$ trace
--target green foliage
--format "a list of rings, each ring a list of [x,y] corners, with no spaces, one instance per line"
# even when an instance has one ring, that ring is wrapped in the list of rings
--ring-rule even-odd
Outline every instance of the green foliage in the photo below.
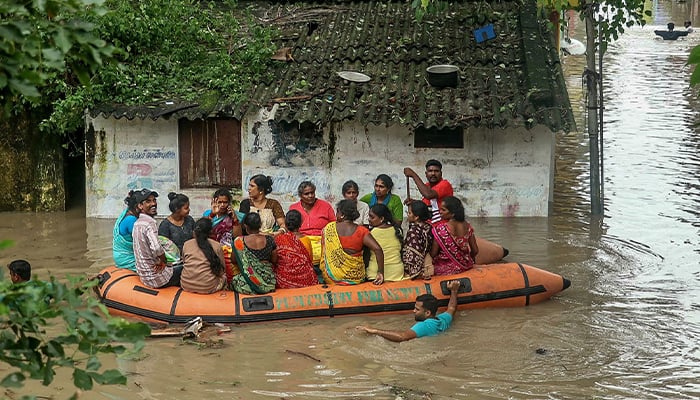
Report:
[[[90,390],[94,382],[101,384],[126,384],[126,378],[120,371],[112,369],[104,370],[97,356],[101,354],[123,354],[128,350],[139,351],[144,343],[144,337],[150,334],[150,327],[141,323],[131,323],[119,318],[110,318],[105,307],[89,294],[96,283],[80,279],[71,279],[68,285],[51,278],[48,282],[34,281],[14,285],[4,278],[0,283],[0,361],[9,365],[15,370],[0,381],[0,385],[7,387],[21,387],[26,379],[40,380],[46,386],[53,381],[57,368],[73,368],[73,383],[79,389]],[[48,334],[47,328],[60,333]]]
[[[693,72],[690,78],[690,84],[694,86],[700,83],[700,68],[698,68],[698,64],[700,64],[700,46],[697,46],[692,49],[688,58],[688,64],[695,65]]]
[[[3,0],[0,4],[0,102],[8,109],[19,97],[34,102],[39,101],[41,89],[53,75],[68,71],[82,83],[88,83],[89,75],[102,65],[103,60],[111,57],[114,49],[94,33],[94,26],[78,16],[97,15],[105,11],[102,6],[103,0],[51,0],[35,1]]]
[[[68,132],[82,125],[83,110],[102,103],[116,103],[130,105],[140,105],[163,100],[188,101],[212,108],[219,103],[229,104],[244,100],[251,81],[259,80],[266,72],[275,49],[272,43],[273,31],[256,24],[254,19],[230,0],[214,2],[191,0],[107,0],[106,6],[111,10],[103,15],[86,14],[85,18],[95,26],[101,38],[116,46],[120,50],[115,54],[116,62],[107,63],[96,71],[89,86],[76,85],[74,81],[63,76],[56,76],[52,85],[53,112],[44,124],[45,128],[60,132]]]
[[[418,22],[421,22],[423,18],[426,14],[430,14],[439,12],[443,11],[448,8],[448,4],[446,1],[436,0],[412,0],[411,6],[415,13],[415,17]]]
[[[579,11],[582,20],[589,14],[593,16],[594,26],[599,29],[599,34],[597,39],[603,46],[603,54],[607,49],[607,45],[613,41],[617,40],[626,29],[636,25],[644,26],[646,23],[645,17],[651,16],[651,10],[644,10],[644,0],[612,0],[600,4],[596,3],[584,2],[579,6],[573,8]]]
[[[250,83],[263,78],[271,63],[270,57],[274,53],[273,30],[262,26],[244,9],[231,0],[213,1],[185,0],[49,0],[33,1],[5,0],[0,3],[0,105],[8,112],[17,112],[26,106],[46,111],[42,130],[66,135],[83,127],[84,110],[103,103],[141,105],[160,100],[189,101],[206,108],[243,101]]]

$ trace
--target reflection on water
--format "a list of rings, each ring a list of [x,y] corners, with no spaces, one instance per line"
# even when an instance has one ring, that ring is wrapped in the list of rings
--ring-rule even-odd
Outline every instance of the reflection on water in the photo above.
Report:
[[[700,31],[681,42],[656,41],[652,31],[672,19],[679,23],[692,13],[698,19],[698,2],[658,2],[654,26],[634,29],[611,47],[605,58],[605,218],[591,219],[588,215],[588,142],[585,133],[558,134],[555,197],[551,218],[474,219],[476,232],[511,249],[511,258],[567,276],[574,285],[554,300],[530,308],[460,311],[451,330],[442,336],[396,344],[355,332],[354,326],[361,323],[400,329],[411,325],[411,315],[368,316],[234,326],[232,332],[221,336],[223,349],[201,348],[172,339],[151,340],[139,360],[119,360],[119,366],[131,376],[127,387],[101,387],[91,395],[102,398],[187,399],[214,398],[432,398],[635,399],[700,397],[700,274],[698,267],[700,216],[700,134],[697,128],[699,106],[695,91],[688,88],[689,67],[685,65],[689,49],[700,42]],[[53,214],[2,214],[0,237],[13,237],[18,241],[15,247],[3,253],[3,259],[28,258],[40,273],[93,273],[111,262],[111,221],[82,219],[82,210]],[[571,57],[563,60],[573,106],[581,112],[583,101],[580,78],[584,59]],[[42,394],[52,394],[70,386],[66,378],[47,389],[33,389]],[[575,31],[576,39],[583,40],[582,32]],[[578,127],[586,126],[579,116]]]

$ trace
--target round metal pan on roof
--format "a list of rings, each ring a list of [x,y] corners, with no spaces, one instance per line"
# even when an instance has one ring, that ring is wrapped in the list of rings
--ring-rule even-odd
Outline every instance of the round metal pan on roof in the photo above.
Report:
[[[337,73],[342,79],[352,82],[361,83],[367,82],[371,80],[370,76],[365,74],[353,71],[341,71]]]

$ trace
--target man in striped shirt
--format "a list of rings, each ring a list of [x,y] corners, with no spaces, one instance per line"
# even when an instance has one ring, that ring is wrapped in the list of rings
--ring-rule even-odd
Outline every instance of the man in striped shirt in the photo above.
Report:
[[[143,284],[151,288],[160,288],[170,286],[179,286],[182,266],[173,268],[166,265],[165,252],[158,239],[158,227],[154,218],[157,214],[157,201],[158,193],[145,188],[135,194],[139,216],[133,227],[132,235],[134,252],[136,264],[136,270]]]
[[[439,207],[442,202],[442,199],[448,196],[453,196],[453,188],[450,182],[442,178],[442,164],[437,160],[431,159],[426,164],[426,172],[427,186],[414,170],[408,167],[404,168],[404,172],[405,176],[412,178],[423,197],[423,202],[431,208],[432,215],[431,222],[435,223],[440,221]],[[403,203],[408,204],[413,200],[409,198]]]

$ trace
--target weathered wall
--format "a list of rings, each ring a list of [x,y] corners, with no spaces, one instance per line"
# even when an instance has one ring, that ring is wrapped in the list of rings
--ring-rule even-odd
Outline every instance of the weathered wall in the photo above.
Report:
[[[96,117],[86,119],[86,217],[113,218],[119,215],[124,208],[124,199],[130,190],[146,187],[155,190],[159,193],[158,214],[164,216],[169,214],[167,195],[169,191],[182,192],[190,197],[192,214],[195,218],[210,206],[210,196],[213,190],[196,189],[179,191],[178,143],[178,122],[174,120],[132,120]]]
[[[0,165],[2,169],[0,176],[0,211],[63,211],[65,207],[65,197],[63,153],[59,136],[39,132],[38,123],[41,118],[28,112],[7,118],[0,118]]]
[[[124,207],[123,201],[129,190],[145,187],[154,188],[161,193],[177,187],[177,122],[162,120],[155,121],[147,120],[123,120],[97,118],[88,120],[86,139],[86,215],[97,217],[112,217],[119,214]]]
[[[470,129],[464,132],[465,149],[414,149],[412,129],[400,126],[361,126],[350,122],[333,124],[309,139],[310,134],[291,131],[282,140],[279,127],[265,119],[269,114],[262,113],[243,124],[243,174],[245,183],[251,175],[262,173],[274,177],[274,196],[287,204],[297,200],[296,189],[301,180],[310,179],[317,185],[317,196],[333,202],[340,200],[342,184],[349,179],[357,181],[361,194],[372,192],[375,177],[382,172],[391,176],[395,184],[393,192],[406,199],[406,180],[402,169],[408,165],[423,176],[425,162],[432,157],[443,162],[443,176],[453,184],[456,195],[463,199],[468,215],[491,216],[547,216],[551,200],[553,174],[554,136],[547,128],[511,130]],[[411,182],[411,197],[421,198],[415,185]],[[307,151],[298,152],[297,143],[303,143]]]
[[[443,163],[443,176],[452,182],[457,196],[464,201],[468,216],[547,216],[551,199],[553,176],[554,135],[545,128],[510,130],[467,129],[464,133],[465,149],[413,149],[413,131],[405,127],[361,126],[350,122],[333,124],[322,129],[304,125],[299,130],[273,121],[275,109],[265,110],[242,121],[242,172],[244,191],[251,176],[260,173],[272,176],[274,184],[272,197],[277,198],[286,206],[298,200],[296,191],[299,182],[309,179],[317,185],[317,196],[335,203],[341,198],[341,186],[348,178],[357,181],[362,194],[372,192],[375,177],[382,172],[390,175],[395,183],[394,193],[404,199],[406,195],[406,181],[402,169],[408,165],[423,175],[425,161],[433,157]],[[209,207],[209,197],[214,189],[179,190],[177,138],[177,121],[125,120],[96,118],[88,120],[86,163],[86,212],[88,216],[114,218],[123,208],[123,200],[128,190],[149,187],[160,192],[159,215],[168,215],[166,194],[170,191],[181,191],[191,198],[192,216],[198,216]],[[412,197],[421,198],[415,186],[410,183]]]

